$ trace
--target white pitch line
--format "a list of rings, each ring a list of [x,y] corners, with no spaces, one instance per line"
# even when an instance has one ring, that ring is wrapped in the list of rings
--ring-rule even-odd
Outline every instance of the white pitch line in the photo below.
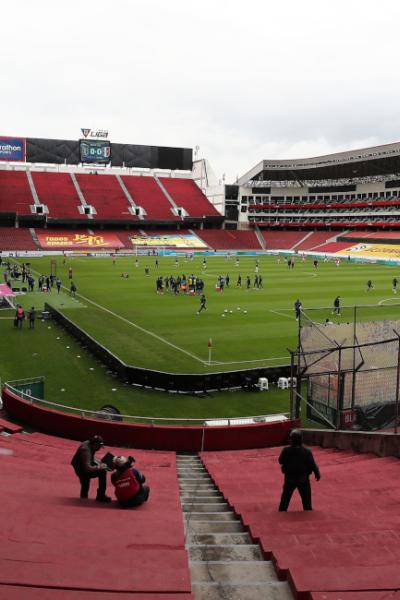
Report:
[[[86,297],[78,293],[76,295],[95,306],[104,311],[107,312],[116,318],[145,333],[187,355],[205,365],[209,363],[207,360],[202,359],[197,356],[170,342],[164,338],[132,322],[120,315]],[[288,357],[277,357],[279,358],[263,359],[256,359],[248,361],[222,362],[217,364],[239,364],[260,362],[264,362],[267,360],[281,360]],[[38,273],[37,271],[33,269],[34,273]],[[63,286],[62,286],[63,289],[68,289]],[[276,312],[275,310],[270,312]]]
[[[287,356],[283,357],[268,358],[262,359],[247,360],[239,361],[229,361],[225,362],[221,361],[213,361],[213,363],[211,364],[220,365],[225,365],[240,364],[251,363],[262,362],[266,362],[282,360],[287,360]]]
[[[285,314],[278,310],[269,309],[269,312],[271,312],[280,316],[282,316],[288,318],[292,320],[294,319],[294,317],[289,315]]]
[[[400,298],[395,297],[391,297],[391,298],[382,299],[382,300],[378,302],[378,305],[382,305],[387,302],[397,301],[395,302],[398,303],[400,302]]]
[[[76,294],[81,298],[97,307],[106,312],[107,312],[116,318],[145,333],[183,353],[200,362],[205,365],[206,361],[176,345],[162,337],[142,327],[120,315],[80,294]]]

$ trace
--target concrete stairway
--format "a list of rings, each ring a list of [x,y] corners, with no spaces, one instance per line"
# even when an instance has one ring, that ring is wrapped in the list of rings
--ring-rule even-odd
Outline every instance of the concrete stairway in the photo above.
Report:
[[[292,600],[293,596],[287,583],[278,580],[272,563],[264,560],[259,545],[253,543],[241,522],[230,508],[208,474],[202,463],[197,455],[177,454],[177,463],[181,500],[185,523],[185,541],[189,555],[193,594],[196,600]]]

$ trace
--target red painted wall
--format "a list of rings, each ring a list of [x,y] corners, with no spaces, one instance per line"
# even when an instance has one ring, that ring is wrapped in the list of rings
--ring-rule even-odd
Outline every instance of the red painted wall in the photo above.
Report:
[[[2,396],[5,410],[13,417],[39,431],[58,436],[79,440],[83,440],[95,434],[102,435],[107,445],[148,449],[183,451],[200,451],[203,443],[203,450],[230,450],[274,446],[284,444],[291,429],[300,425],[298,421],[285,421],[274,423],[261,423],[226,427],[176,426],[147,425],[106,421],[81,417],[32,404],[7,389],[3,388]]]

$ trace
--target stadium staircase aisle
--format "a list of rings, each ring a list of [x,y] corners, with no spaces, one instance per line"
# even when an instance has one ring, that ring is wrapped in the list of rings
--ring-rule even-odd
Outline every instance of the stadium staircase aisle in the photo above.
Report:
[[[227,504],[218,489],[213,483],[197,455],[182,454],[177,456],[177,463],[182,507],[185,515],[186,547],[189,553],[193,592],[196,600],[288,600],[293,598],[287,583],[278,581],[272,563],[264,560],[260,547],[252,541],[241,522]]]
[[[70,461],[78,442],[37,433],[30,434],[19,432],[5,435],[4,431],[9,425],[2,423],[3,431],[0,437],[2,484],[0,491],[0,598],[24,600],[92,600],[100,598],[104,600],[193,600],[187,554],[184,544],[184,533],[174,452],[135,450],[134,454],[139,468],[145,473],[151,489],[149,502],[133,510],[120,510],[115,503],[103,504],[95,502],[96,481],[92,482],[89,500],[79,499],[79,483],[70,466]],[[119,454],[128,450],[105,448],[104,452],[109,451]]]
[[[332,449],[312,448],[322,476],[320,483],[312,482],[314,511],[303,513],[298,495],[294,495],[288,513],[277,513],[282,483],[282,477],[277,460],[281,448],[264,449],[216,453],[206,452],[201,455],[204,463],[213,480],[219,487],[230,506],[241,518],[254,540],[259,541],[265,556],[271,557],[280,578],[287,578],[298,600],[339,600],[351,600],[393,598],[395,590],[400,590],[399,548],[400,530],[399,504],[400,500],[400,464],[398,459],[393,457],[380,458],[371,454],[360,454]],[[232,477],[232,471],[240,472],[240,477]]]

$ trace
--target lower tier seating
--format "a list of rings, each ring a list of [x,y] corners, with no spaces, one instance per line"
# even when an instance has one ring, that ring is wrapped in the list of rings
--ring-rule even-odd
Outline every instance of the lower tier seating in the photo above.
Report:
[[[196,230],[196,233],[207,245],[216,250],[247,250],[263,250],[254,231],[230,230],[205,230]]]
[[[333,232],[323,231],[315,231],[307,235],[306,239],[303,240],[300,244],[296,246],[296,251],[300,252],[313,249],[319,249],[319,245],[326,243],[328,239],[334,238]]]
[[[275,231],[261,231],[261,233],[264,238],[267,250],[279,249],[286,250],[290,250],[308,235],[306,231],[286,231],[278,230],[280,231],[273,230]]]
[[[146,475],[151,491],[149,502],[133,510],[121,510],[116,503],[100,504],[94,501],[96,483],[92,482],[90,497],[87,501],[79,498],[79,483],[69,463],[78,443],[37,433],[29,434],[16,433],[8,437],[0,436],[1,462],[3,482],[0,492],[0,542],[2,549],[0,560],[0,598],[77,598],[77,599],[131,597],[134,593],[137,600],[192,600],[191,589],[176,468],[175,454],[170,452],[134,451],[137,465]],[[121,450],[105,448],[103,452],[110,451],[121,454]]]
[[[0,229],[0,251],[14,251],[37,250],[38,248],[33,239],[30,229],[24,228],[2,227]]]
[[[400,552],[397,542],[400,536],[400,521],[398,515],[400,492],[398,481],[400,465],[397,458],[379,458],[371,454],[359,454],[331,449],[313,448],[313,453],[321,471],[320,482],[312,481],[314,511],[304,513],[296,491],[287,513],[277,512],[282,484],[282,475],[277,461],[281,448],[216,453],[206,452],[201,455],[205,466],[231,506],[242,518],[254,539],[259,540],[266,556],[273,558],[279,577],[288,578],[299,599],[312,598],[318,600],[342,597],[343,593],[358,593],[363,600],[373,593],[378,593],[373,598],[387,598],[383,595],[400,588],[400,572],[398,568]]]

